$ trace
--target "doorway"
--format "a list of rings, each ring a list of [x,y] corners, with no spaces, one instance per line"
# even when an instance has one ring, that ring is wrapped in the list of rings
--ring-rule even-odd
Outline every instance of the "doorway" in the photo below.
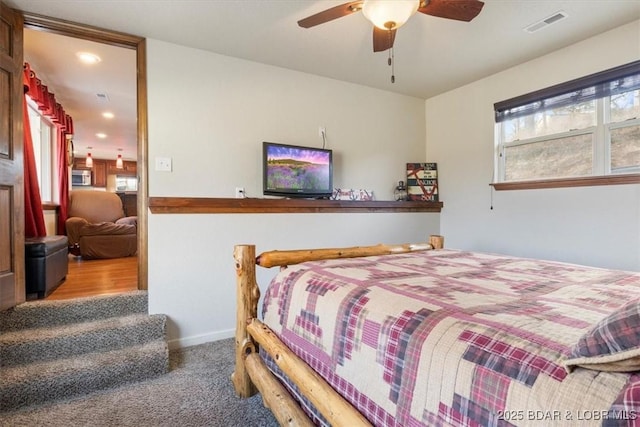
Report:
[[[69,292],[69,297],[118,292],[128,290],[132,287],[143,290],[148,288],[147,258],[147,133],[146,74],[146,45],[144,39],[137,37],[25,13],[24,17],[25,39],[24,61],[28,62],[30,57],[34,63],[37,52],[30,50],[29,31],[36,40],[44,40],[43,37],[66,37],[72,46],[74,40],[107,45],[111,49],[123,49],[135,53],[129,56],[133,59],[135,103],[134,110],[135,125],[132,133],[133,149],[127,155],[136,165],[134,176],[137,181],[135,208],[138,218],[137,257],[128,259],[100,260],[85,261],[70,256],[70,276],[69,284],[80,277],[89,277],[95,286],[91,289],[77,291],[86,295]],[[125,145],[126,140],[114,141],[111,152],[96,140],[95,146],[102,147],[92,153],[92,157],[106,160],[117,157],[117,149]],[[91,94],[76,94],[83,96],[96,96],[95,102],[108,102],[109,90],[96,87]],[[106,181],[94,190],[109,191],[116,189],[108,188],[111,182],[115,188],[116,178],[105,174]],[[77,150],[79,156],[86,156],[87,147],[93,147],[92,141],[85,135],[85,141],[79,141],[82,147]],[[42,75],[43,79],[55,79],[59,85],[64,77],[56,75],[54,67],[49,69],[49,75]],[[74,129],[81,125],[82,113],[75,114],[68,112],[74,119]],[[33,69],[39,74],[37,64],[32,64]],[[52,295],[64,288],[65,282]],[[132,271],[136,273],[135,278],[131,278]],[[43,42],[35,45],[43,46]]]

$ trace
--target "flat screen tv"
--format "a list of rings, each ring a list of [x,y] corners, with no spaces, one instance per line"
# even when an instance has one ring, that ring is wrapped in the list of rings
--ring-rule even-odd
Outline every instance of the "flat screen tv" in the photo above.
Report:
[[[306,147],[269,142],[263,142],[263,193],[267,195],[304,198],[326,198],[332,195],[333,188],[332,173],[333,175],[332,150]]]

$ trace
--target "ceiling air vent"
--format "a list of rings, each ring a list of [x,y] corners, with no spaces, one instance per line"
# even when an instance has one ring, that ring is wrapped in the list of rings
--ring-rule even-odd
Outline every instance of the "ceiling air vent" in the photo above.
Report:
[[[109,100],[109,98],[107,94],[105,93],[97,93],[96,95],[98,100],[101,102],[108,102]]]
[[[542,20],[532,24],[524,28],[524,32],[525,31],[529,33],[533,33],[538,31],[562,20],[568,17],[567,13],[563,11],[559,11],[548,17]]]

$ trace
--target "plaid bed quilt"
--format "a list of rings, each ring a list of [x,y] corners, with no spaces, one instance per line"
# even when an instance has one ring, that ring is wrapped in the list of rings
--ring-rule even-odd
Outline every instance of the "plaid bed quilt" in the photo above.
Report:
[[[276,276],[264,295],[263,320],[290,349],[304,360],[375,425],[380,426],[622,426],[640,424],[640,373],[601,372],[578,367],[570,373],[561,364],[585,330],[631,299],[640,298],[640,274],[559,263],[451,250],[438,250],[386,256],[312,262],[288,267]]]

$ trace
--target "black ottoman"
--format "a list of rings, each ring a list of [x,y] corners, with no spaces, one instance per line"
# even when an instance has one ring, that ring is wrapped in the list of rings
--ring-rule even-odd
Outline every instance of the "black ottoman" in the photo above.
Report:
[[[26,294],[37,294],[37,298],[43,298],[47,296],[65,280],[68,270],[68,240],[67,236],[45,236],[47,237],[29,238],[25,238],[25,268]]]

